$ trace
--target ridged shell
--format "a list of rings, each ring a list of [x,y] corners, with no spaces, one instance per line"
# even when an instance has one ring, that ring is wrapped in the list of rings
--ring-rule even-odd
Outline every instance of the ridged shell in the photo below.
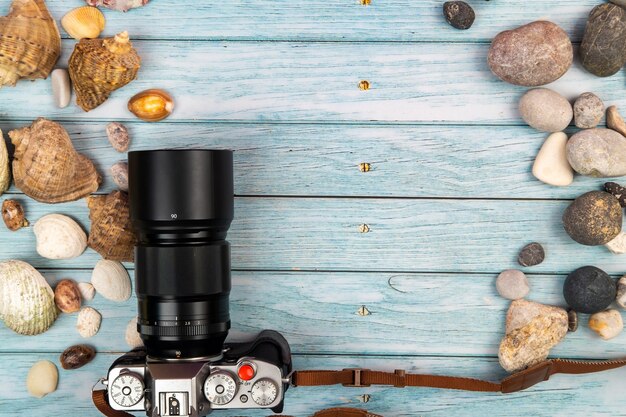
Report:
[[[15,185],[27,195],[41,202],[48,203],[56,203],[77,200],[86,196],[98,189],[101,179],[91,161],[82,154],[77,153],[66,130],[59,124],[39,117],[31,126],[10,131],[9,136],[15,146],[15,150],[12,165]]]
[[[115,261],[105,260],[101,260],[97,262],[92,273],[91,282],[96,291],[108,300],[119,302],[128,300],[131,295],[131,283],[129,275],[121,263]]]
[[[101,11],[95,7],[87,6],[83,6],[74,9],[64,15],[61,21],[61,25],[66,32],[75,39],[78,40],[85,38],[93,39],[98,37],[104,28],[105,26],[105,18]]]
[[[96,310],[90,307],[83,307],[78,314],[76,328],[78,332],[82,337],[87,338],[91,337],[98,333],[102,319],[100,313]]]
[[[95,289],[91,283],[85,282],[79,282],[78,284],[78,288],[80,292],[82,299],[88,301],[93,299],[95,295]]]
[[[14,86],[19,79],[26,79],[31,80],[47,77],[60,56],[61,48],[61,40],[59,31],[43,0],[14,0],[7,16],[0,17],[0,79],[0,87],[4,85]]]
[[[82,39],[76,45],[69,61],[69,71],[73,87],[77,97],[77,103],[84,111],[90,111],[106,101],[111,93],[135,79],[141,63],[140,58],[129,40],[127,32],[123,32],[111,38],[99,39]]]
[[[10,187],[10,172],[8,151],[6,145],[3,135],[0,129],[0,196]]]
[[[7,327],[20,334],[29,335],[39,334],[47,330],[54,322],[58,313],[54,301],[54,295],[53,291],[44,278],[37,270],[27,263],[19,260],[11,260],[0,263],[0,317]]]
[[[147,4],[149,0],[86,0],[86,3],[92,6],[102,6],[111,9],[120,11],[125,12],[132,8],[135,8],[143,6]]]
[[[87,236],[80,226],[72,219],[64,215],[58,214],[48,214],[39,219],[34,225],[33,229],[37,242],[36,250],[43,257],[50,259],[69,259],[74,258],[82,254],[87,246]]]
[[[171,96],[165,91],[158,89],[150,89],[141,92],[133,96],[128,103],[128,109],[137,117],[142,120],[150,122],[156,122],[164,119],[170,115],[174,108],[174,102]]]
[[[91,228],[88,241],[88,245],[99,253],[104,259],[125,262],[132,262],[134,257],[135,236],[132,230],[130,218],[128,194],[120,191],[115,191],[105,196],[91,196],[86,200],[90,211],[89,217],[91,221]]]
[[[125,340],[129,347],[133,349],[143,346],[144,344],[137,329],[137,316],[136,318],[131,319],[128,324],[126,329],[125,336]]]

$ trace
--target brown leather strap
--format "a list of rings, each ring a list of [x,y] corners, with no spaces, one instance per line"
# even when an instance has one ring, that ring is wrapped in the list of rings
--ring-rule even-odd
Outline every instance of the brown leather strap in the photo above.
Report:
[[[331,408],[319,411],[314,414],[310,417],[382,417],[381,415],[370,413],[365,410],[353,408],[339,407]],[[292,417],[290,416],[280,415],[276,415],[272,417]]]
[[[135,417],[130,414],[125,412],[112,409],[108,403],[107,399],[107,395],[105,390],[92,390],[92,400],[97,409],[104,415],[108,417]]]

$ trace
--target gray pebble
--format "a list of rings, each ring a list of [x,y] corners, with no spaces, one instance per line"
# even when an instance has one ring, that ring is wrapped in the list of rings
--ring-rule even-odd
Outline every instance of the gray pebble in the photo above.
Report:
[[[506,270],[499,274],[496,280],[496,288],[499,294],[506,299],[515,300],[523,298],[530,292],[529,284],[526,275],[522,272],[518,270]]]
[[[618,177],[626,175],[626,139],[620,134],[613,130],[602,128],[594,128],[581,131],[573,135],[568,141],[566,146],[567,158],[573,169],[580,174],[595,177]]]
[[[128,164],[124,161],[120,161],[113,165],[110,170],[114,183],[118,186],[120,190],[124,191],[128,191]]]
[[[573,110],[569,101],[564,97],[555,91],[545,88],[536,88],[525,93],[520,100],[518,108],[521,117],[528,125],[538,130],[548,132],[559,132],[565,129],[571,122],[573,115]]]
[[[538,265],[544,261],[545,257],[545,252],[542,246],[538,242],[533,242],[523,247],[518,256],[518,263],[522,266],[528,267]]]
[[[575,102],[573,108],[575,125],[580,128],[587,129],[596,127],[600,122],[604,113],[604,104],[600,98],[594,94],[589,92],[587,92],[580,95]]]
[[[449,24],[457,29],[465,30],[471,27],[475,19],[475,13],[470,5],[463,1],[449,1],[444,3],[443,8],[443,14]]]
[[[601,311],[608,307],[616,298],[616,284],[611,277],[599,268],[592,266],[585,266],[571,273],[565,280],[563,290],[564,297],[569,306],[574,310],[581,313],[593,314]]]

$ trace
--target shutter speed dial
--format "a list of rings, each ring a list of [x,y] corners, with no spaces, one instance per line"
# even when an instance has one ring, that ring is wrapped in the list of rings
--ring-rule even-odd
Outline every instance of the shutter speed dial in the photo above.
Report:
[[[142,378],[138,375],[131,373],[125,373],[117,377],[113,382],[111,386],[111,398],[119,405],[123,407],[130,407],[135,405],[143,398],[144,386]]]
[[[229,403],[235,396],[237,389],[237,385],[233,377],[229,374],[225,372],[218,372],[209,376],[206,380],[204,386],[204,394],[209,402],[219,405],[224,405]]]
[[[253,384],[251,391],[251,396],[254,402],[260,406],[269,406],[276,400],[278,392],[278,388],[276,384],[272,381],[268,379],[262,379]]]

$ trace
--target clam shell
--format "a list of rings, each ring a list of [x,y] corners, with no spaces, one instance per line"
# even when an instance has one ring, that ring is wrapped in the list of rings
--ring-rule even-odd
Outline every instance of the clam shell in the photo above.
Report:
[[[8,151],[6,145],[3,135],[0,129],[0,196],[10,187],[10,172]]]
[[[67,131],[59,124],[40,117],[30,126],[10,131],[9,136],[15,146],[15,150],[12,165],[15,185],[27,195],[41,202],[48,203],[56,203],[76,200],[84,197],[97,190],[100,184],[101,180],[92,162],[83,155],[76,152]]]
[[[31,80],[47,77],[60,56],[61,48],[61,40],[59,31],[43,0],[14,0],[7,16],[0,17],[0,78],[0,87],[4,85],[14,86],[20,78]]]
[[[26,381],[27,389],[30,395],[37,398],[41,398],[50,393],[56,391],[58,380],[58,370],[55,364],[47,360],[43,360],[35,363],[29,370]]]
[[[119,302],[128,300],[131,295],[131,283],[129,275],[121,263],[115,261],[105,260],[101,260],[97,262],[92,273],[91,283],[97,292],[107,299]]]
[[[37,242],[37,252],[42,256],[49,259],[69,259],[74,258],[82,254],[87,246],[87,236],[80,226],[72,219],[64,215],[56,214],[48,214],[39,219],[34,225],[33,229]]]
[[[137,348],[143,346],[144,344],[137,329],[137,316],[136,318],[131,319],[128,324],[126,329],[125,336],[125,340],[128,345],[131,349]]]
[[[2,202],[2,214],[3,220],[8,229],[12,231],[16,231],[23,227],[29,226],[29,221],[25,218],[24,211],[20,203],[12,199],[8,199]]]
[[[83,6],[74,9],[65,14],[61,20],[61,24],[64,30],[72,37],[77,40],[85,38],[97,38],[105,27],[105,18],[101,11],[98,8],[90,6]]]
[[[10,260],[0,263],[0,317],[7,327],[20,334],[33,335],[46,331],[54,322],[58,314],[54,301],[54,293],[42,275],[29,264],[18,260]]]
[[[90,307],[83,307],[78,314],[76,328],[78,332],[82,337],[87,338],[91,337],[98,333],[100,327],[101,321],[101,317],[100,313],[96,310]]]
[[[157,89],[150,89],[141,92],[133,96],[128,103],[128,109],[136,116],[142,120],[150,122],[156,122],[164,119],[170,115],[174,108],[174,103],[172,97],[165,91]]]
[[[94,298],[95,294],[95,289],[91,283],[85,282],[79,282],[78,284],[78,288],[80,293],[83,300],[91,300]]]
[[[115,191],[105,196],[92,196],[87,199],[87,203],[90,211],[89,217],[91,221],[91,228],[88,243],[88,245],[99,253],[104,259],[120,261],[132,261],[133,257],[135,241],[135,235],[132,230],[130,218],[128,194],[121,191]]]

